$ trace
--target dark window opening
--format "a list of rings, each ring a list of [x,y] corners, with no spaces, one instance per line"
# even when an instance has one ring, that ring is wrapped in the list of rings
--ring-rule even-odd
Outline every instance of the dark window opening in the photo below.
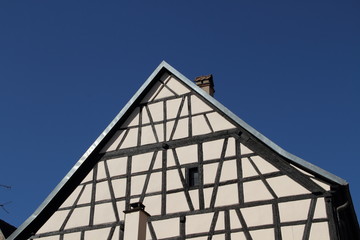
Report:
[[[199,174],[198,167],[192,167],[194,168],[189,168],[188,171],[188,181],[189,187],[195,187],[199,185]]]

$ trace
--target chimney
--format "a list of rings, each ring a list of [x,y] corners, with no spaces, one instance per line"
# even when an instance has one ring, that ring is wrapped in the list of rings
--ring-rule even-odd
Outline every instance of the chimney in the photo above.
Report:
[[[129,210],[124,211],[125,215],[124,226],[124,239],[127,240],[145,240],[146,238],[146,230],[147,220],[150,215],[146,212],[144,211],[145,207],[141,202],[138,202],[130,204],[131,209]]]
[[[214,86],[213,77],[211,73],[210,75],[200,76],[195,78],[195,82],[197,86],[198,86],[208,93],[209,95],[214,96],[215,90],[214,91]]]

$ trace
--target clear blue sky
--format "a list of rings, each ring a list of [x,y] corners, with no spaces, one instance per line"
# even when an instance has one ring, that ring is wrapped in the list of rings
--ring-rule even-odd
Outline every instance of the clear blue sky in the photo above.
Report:
[[[215,76],[216,98],[241,118],[276,143],[288,151],[349,181],[355,207],[360,215],[359,141],[360,129],[360,2],[355,0],[343,1],[324,0],[300,1],[175,1],[88,1],[28,1],[0,1],[0,162],[0,183],[13,186],[11,190],[0,188],[0,204],[12,200],[6,207],[8,214],[0,209],[0,218],[18,227],[35,210],[127,102],[162,60],[166,61],[190,79],[211,73]]]

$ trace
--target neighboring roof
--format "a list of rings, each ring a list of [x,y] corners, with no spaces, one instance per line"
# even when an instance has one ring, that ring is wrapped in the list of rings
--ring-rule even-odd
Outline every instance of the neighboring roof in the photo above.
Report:
[[[12,234],[16,229],[17,228],[8,223],[0,219],[0,234],[2,233],[4,236],[6,238]]]
[[[38,208],[8,239],[10,240],[14,239],[31,224],[48,205],[61,195],[60,191],[64,189],[67,183],[73,178],[76,173],[87,161],[91,161],[91,155],[93,154],[94,150],[99,148],[99,145],[103,144],[108,135],[114,127],[122,118],[127,116],[128,112],[139,99],[149,88],[161,72],[166,71],[173,75],[194,91],[196,92],[222,112],[229,118],[277,153],[296,165],[315,173],[332,182],[341,185],[349,185],[346,181],[341,178],[318,167],[286,151],[274,143],[249,125],[216,100],[179,72],[167,63],[164,60],[154,71],[130,100],[101,134],[78,161],[75,165],[55,188]]]

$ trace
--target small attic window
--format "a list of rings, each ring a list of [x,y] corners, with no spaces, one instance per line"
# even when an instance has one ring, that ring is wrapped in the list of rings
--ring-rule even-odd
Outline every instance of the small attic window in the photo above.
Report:
[[[199,186],[199,172],[198,167],[190,167],[192,168],[188,168],[187,180],[189,188],[190,187],[195,187]]]

